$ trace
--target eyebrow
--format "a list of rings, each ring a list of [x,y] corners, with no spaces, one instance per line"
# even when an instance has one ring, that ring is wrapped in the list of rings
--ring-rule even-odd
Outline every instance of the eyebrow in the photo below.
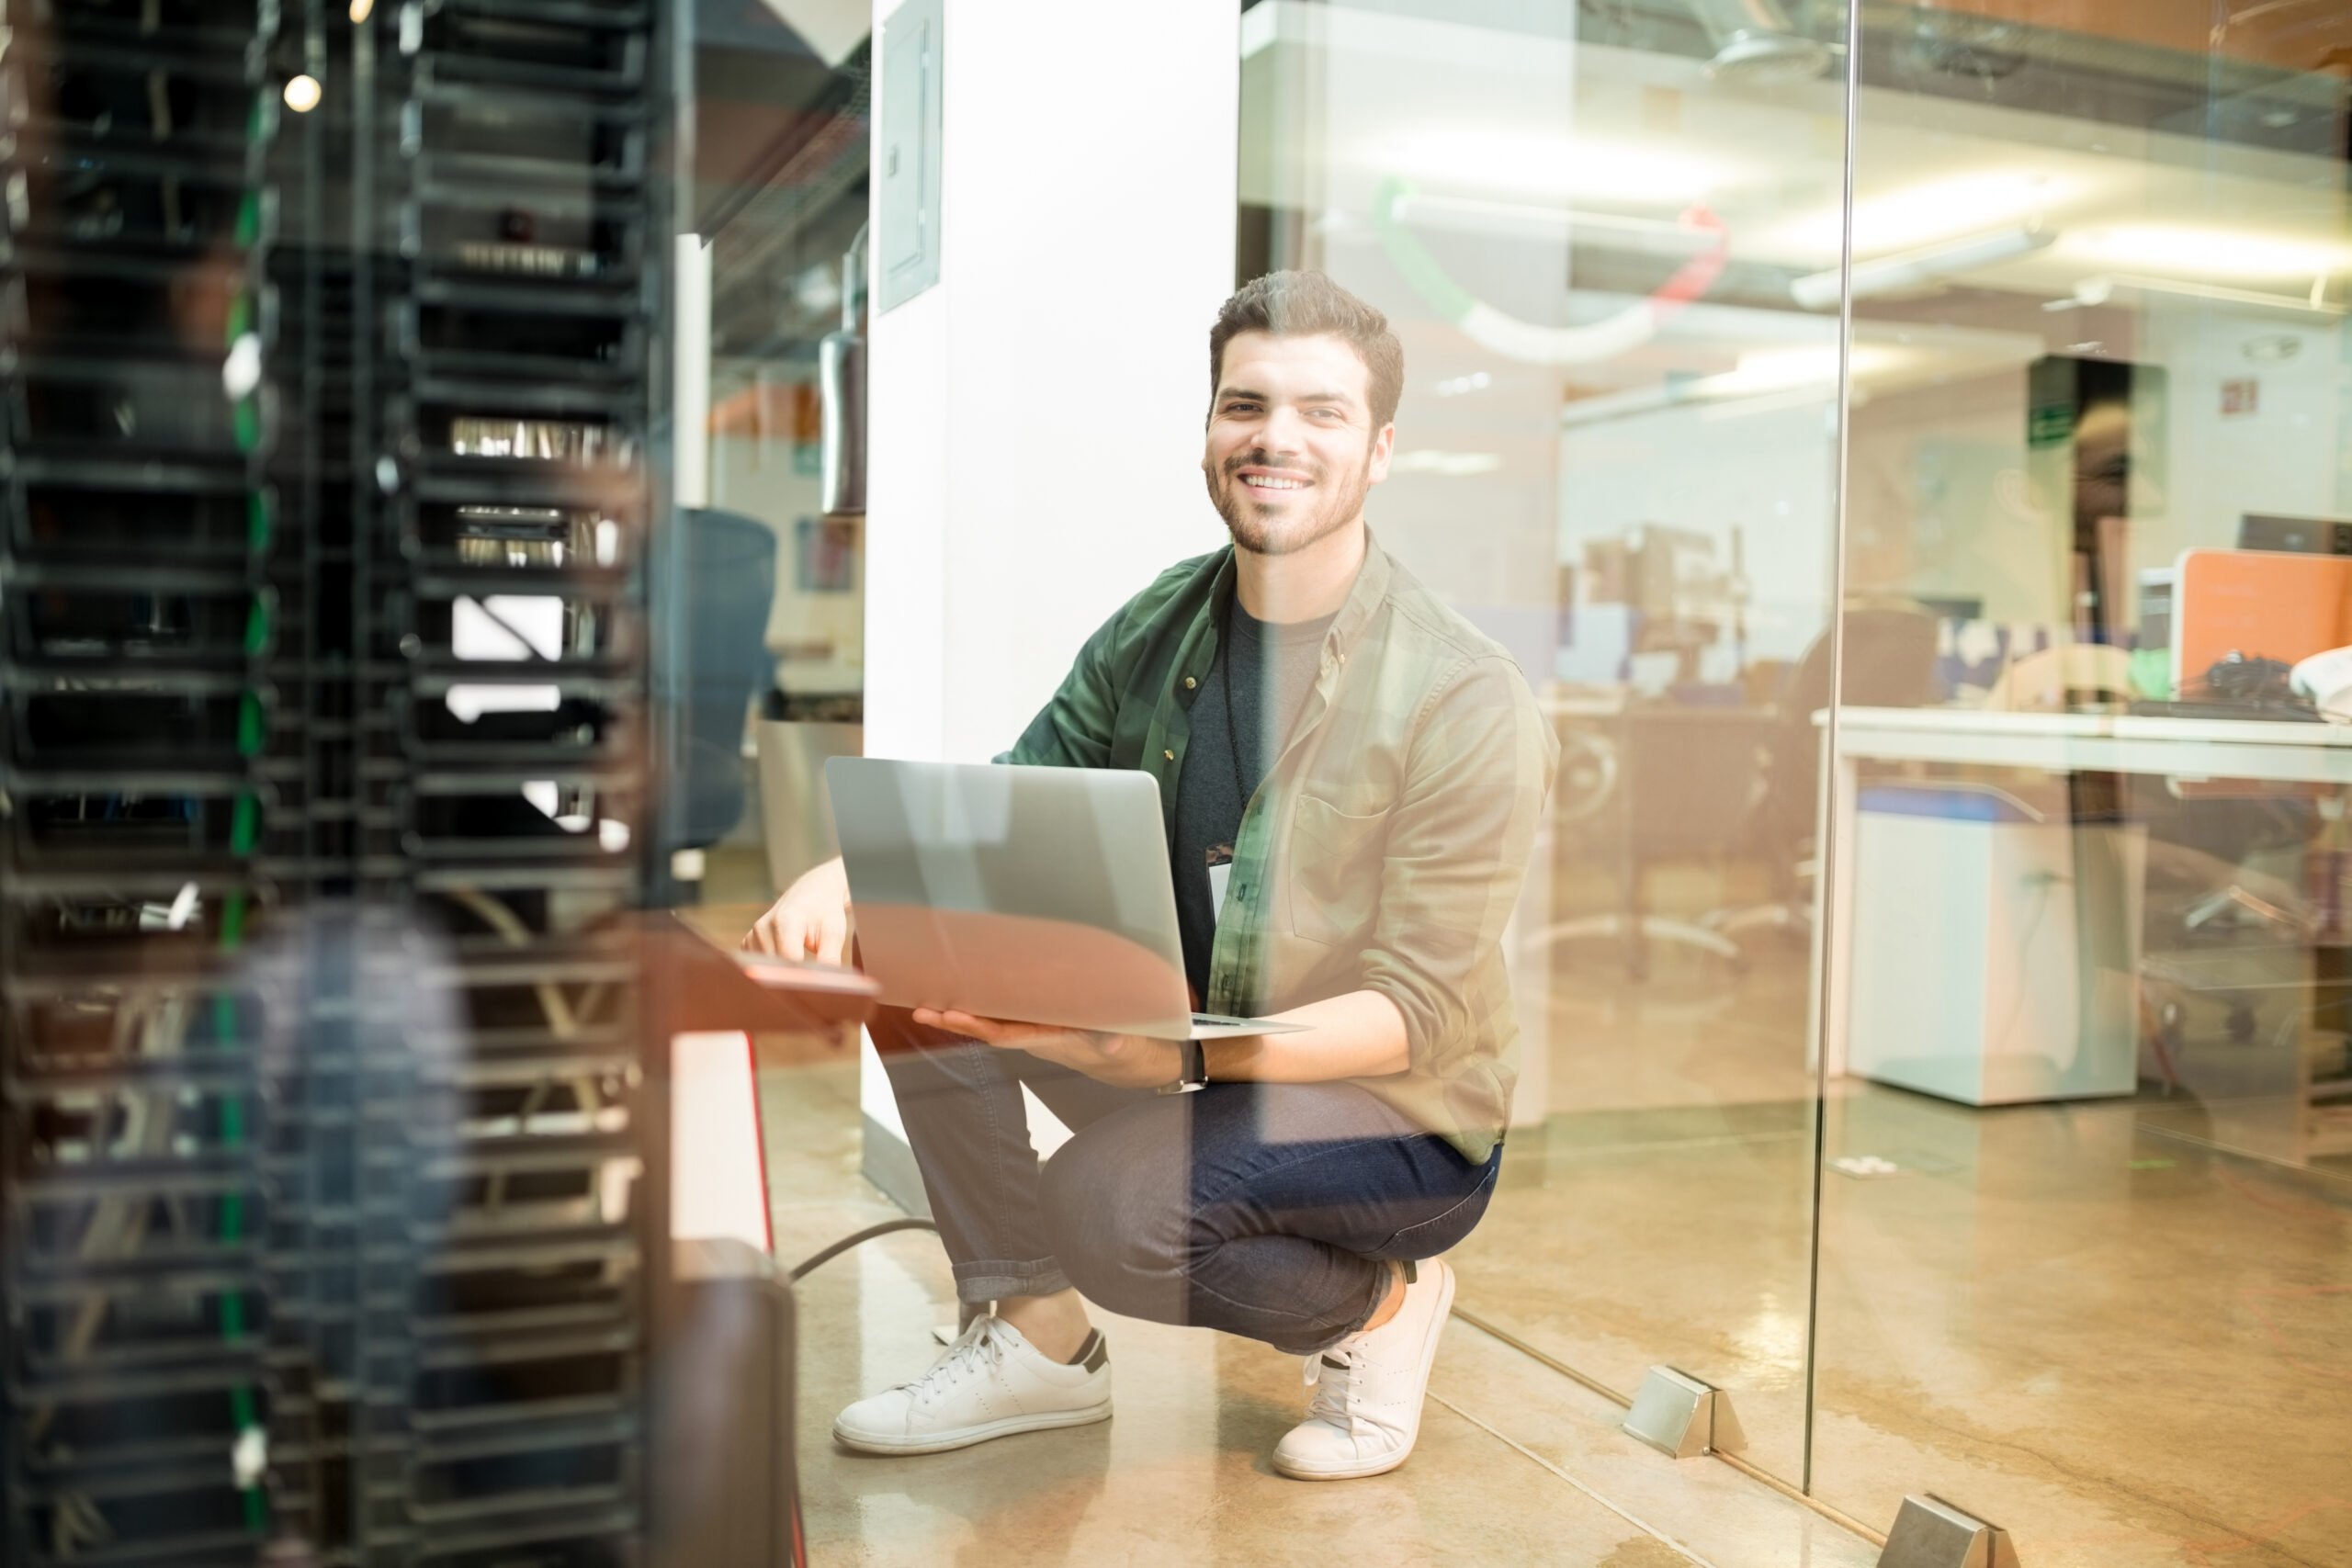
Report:
[[[1303,394],[1293,400],[1302,403],[1329,403],[1351,407],[1355,406],[1351,394],[1334,390],[1321,390]],[[1270,395],[1253,389],[1229,387],[1219,389],[1217,400],[1220,403],[1232,399],[1244,398],[1261,401],[1272,401]]]

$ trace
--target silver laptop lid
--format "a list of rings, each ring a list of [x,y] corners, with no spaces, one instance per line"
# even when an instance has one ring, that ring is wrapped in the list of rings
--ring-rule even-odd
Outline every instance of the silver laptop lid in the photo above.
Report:
[[[939,763],[838,757],[827,762],[828,787],[852,895],[861,961],[891,1005],[954,1008],[983,1016],[1182,1038],[1190,1032],[1191,1014],[1158,784],[1150,774],[1136,771]]]

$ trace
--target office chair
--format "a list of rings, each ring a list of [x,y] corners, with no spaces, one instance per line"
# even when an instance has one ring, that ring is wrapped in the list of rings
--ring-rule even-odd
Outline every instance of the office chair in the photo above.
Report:
[[[1714,912],[1702,923],[1710,932],[1727,939],[1759,929],[1809,934],[1814,914],[1804,884],[1816,871],[1823,733],[1814,716],[1832,704],[1832,646],[1826,633],[1804,650],[1774,709],[1761,795],[1751,829],[1780,884],[1774,899],[1763,905]],[[1871,607],[1844,611],[1843,706],[1920,707],[1933,702],[1937,643],[1937,620],[1923,611],[1896,607]]]
[[[707,509],[682,509],[676,516],[681,532],[674,570],[656,573],[651,605],[657,634],[667,631],[678,667],[664,683],[663,698],[673,705],[672,754],[666,761],[656,867],[667,873],[676,851],[707,849],[732,831],[744,812],[747,792],[742,750],[752,694],[770,682],[773,665],[765,647],[765,631],[774,599],[778,553],[776,536],[768,525],[746,515]],[[692,879],[680,878],[669,902],[690,890]]]
[[[1564,740],[1556,786],[1555,829],[1590,822],[1612,811],[1621,907],[1618,911],[1554,922],[1522,939],[1521,950],[1539,953],[1563,942],[1600,939],[1623,942],[1628,972],[1636,979],[1647,977],[1650,944],[1662,942],[1694,949],[1736,965],[1743,955],[1735,941],[1699,923],[1647,912],[1643,906],[1646,871],[1652,863],[1673,858],[1719,855],[1737,847],[1757,788],[1758,764],[1771,716],[1755,710],[1651,703],[1633,705],[1613,717],[1609,730],[1574,729]]]

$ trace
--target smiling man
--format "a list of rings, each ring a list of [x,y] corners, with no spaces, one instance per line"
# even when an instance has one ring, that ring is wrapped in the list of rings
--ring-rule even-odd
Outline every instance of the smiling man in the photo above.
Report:
[[[1500,943],[1533,844],[1557,750],[1521,674],[1504,651],[1419,585],[1371,539],[1364,501],[1389,468],[1403,352],[1380,313],[1315,272],[1257,278],[1227,300],[1210,333],[1212,392],[1203,472],[1232,545],[1166,570],[1091,637],[1054,697],[1001,761],[1150,771],[1160,784],[1187,973],[1198,1007],[1304,1027],[1203,1044],[1080,1032],[922,1010],[885,1014],[873,1027],[964,1303],[994,1303],[926,1374],[843,1410],[835,1437],[859,1451],[921,1454],[1111,1415],[1108,1348],[1085,1307],[1242,1335],[1306,1357],[1309,1407],[1272,1455],[1279,1472],[1312,1481],[1379,1474],[1408,1457],[1453,1283],[1439,1255],[1464,1238],[1484,1213],[1499,1167],[1516,1035]],[[769,953],[839,960],[848,930],[847,884],[837,860],[803,875],[744,940]],[[1041,1168],[1025,1130],[1024,1082],[1074,1133]]]

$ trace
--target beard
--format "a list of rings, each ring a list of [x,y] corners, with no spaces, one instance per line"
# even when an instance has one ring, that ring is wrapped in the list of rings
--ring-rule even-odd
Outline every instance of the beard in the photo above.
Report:
[[[1237,547],[1267,556],[1281,556],[1305,549],[1360,516],[1368,492],[1371,454],[1368,448],[1362,468],[1336,483],[1329,472],[1313,465],[1274,463],[1259,449],[1239,454],[1206,475],[1210,499],[1227,525]],[[1308,481],[1307,504],[1271,503],[1259,500],[1237,473],[1240,468],[1261,467]]]

